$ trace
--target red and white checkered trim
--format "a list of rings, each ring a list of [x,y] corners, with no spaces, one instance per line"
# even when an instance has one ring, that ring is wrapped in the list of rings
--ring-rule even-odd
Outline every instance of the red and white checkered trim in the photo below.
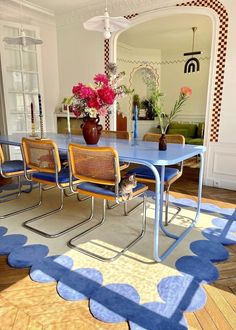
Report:
[[[110,46],[109,39],[105,39],[104,42],[104,60],[105,72],[106,70],[106,65],[109,63],[110,59]],[[105,118],[105,130],[109,130],[110,128],[110,115],[108,114]],[[125,16],[123,16],[127,19],[131,19],[137,16],[138,15],[137,13],[129,15]]]
[[[110,58],[110,46],[109,39],[105,39],[104,42],[104,63],[105,73],[106,71],[106,66],[109,62]],[[105,130],[109,130],[110,128],[110,116],[108,113],[105,118]]]
[[[213,104],[211,124],[210,141],[213,142],[218,142],[219,135],[220,117],[221,105],[222,101],[222,97],[224,78],[225,64],[227,44],[228,24],[228,14],[225,8],[222,3],[217,0],[207,1],[209,0],[196,0],[190,1],[185,3],[177,4],[177,6],[197,6],[208,7],[214,10],[218,14],[220,22],[219,31],[218,48],[217,53],[216,74],[216,78],[214,90]]]
[[[225,8],[222,3],[217,0],[195,0],[184,3],[180,3],[175,6],[197,6],[208,7],[214,10],[218,14],[220,22],[219,31],[218,48],[216,68],[216,78],[214,92],[213,104],[211,126],[210,141],[214,142],[218,142],[219,135],[220,117],[221,105],[222,101],[222,97],[224,78],[225,64],[227,44],[228,26],[228,14]],[[106,65],[109,61],[109,41],[105,39],[104,46],[104,59]],[[105,128],[109,130],[110,124],[110,120],[109,115],[106,117]],[[129,15],[123,17],[130,19],[135,17],[139,14],[137,13]]]

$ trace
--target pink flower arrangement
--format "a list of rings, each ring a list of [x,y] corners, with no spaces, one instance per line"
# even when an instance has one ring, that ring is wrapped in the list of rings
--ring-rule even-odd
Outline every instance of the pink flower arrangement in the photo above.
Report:
[[[114,102],[118,97],[121,97],[130,92],[124,85],[117,86],[118,81],[124,76],[124,71],[116,75],[116,65],[110,62],[107,68],[108,73],[101,74],[101,73],[95,75],[93,79],[94,83],[94,86],[88,86],[82,83],[78,83],[78,84],[72,88],[73,97],[69,100],[73,102],[73,110],[74,114],[78,117],[85,116],[96,117],[97,115],[102,116],[106,116]]]

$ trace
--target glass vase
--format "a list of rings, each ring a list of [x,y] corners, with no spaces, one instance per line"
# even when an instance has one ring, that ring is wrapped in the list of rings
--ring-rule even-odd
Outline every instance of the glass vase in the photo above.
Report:
[[[159,140],[159,150],[163,151],[167,150],[167,141],[166,136],[165,134],[161,134],[161,136]]]

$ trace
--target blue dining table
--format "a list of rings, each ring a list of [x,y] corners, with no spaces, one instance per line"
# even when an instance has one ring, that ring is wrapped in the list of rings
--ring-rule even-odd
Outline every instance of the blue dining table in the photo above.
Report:
[[[200,214],[203,176],[204,160],[204,153],[207,149],[203,146],[189,145],[171,144],[169,143],[166,151],[159,151],[158,147],[158,143],[154,142],[143,141],[138,139],[126,140],[111,138],[101,138],[96,146],[110,146],[116,149],[119,155],[121,161],[144,165],[151,169],[156,179],[155,190],[155,204],[154,249],[153,254],[154,260],[158,262],[162,261],[167,257],[192,229],[196,223]],[[199,156],[200,162],[200,166],[198,188],[198,199],[196,211],[194,218],[189,226],[179,235],[170,232],[163,224],[163,211],[164,189],[164,185],[165,167],[171,165],[177,164],[195,156]],[[55,141],[60,151],[61,150],[67,150],[69,143],[74,142],[72,143],[86,144],[82,136],[68,135],[52,133],[46,133],[46,137]],[[23,137],[27,137],[27,134],[17,133],[10,135],[0,136],[0,144],[5,144],[15,146],[21,146],[21,141]],[[164,253],[160,254],[160,230],[167,236],[173,240],[173,243],[168,247]],[[157,165],[161,167],[161,176],[156,168]]]

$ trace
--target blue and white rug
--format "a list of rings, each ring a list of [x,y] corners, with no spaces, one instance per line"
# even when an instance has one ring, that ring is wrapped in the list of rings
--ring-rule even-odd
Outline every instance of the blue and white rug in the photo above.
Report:
[[[153,249],[153,230],[154,206],[151,192],[148,200],[147,221],[147,231],[145,237],[124,256],[111,263],[104,263],[80,253],[67,247],[67,241],[74,236],[97,222],[101,213],[101,201],[96,203],[95,220],[74,230],[67,234],[55,239],[48,239],[38,235],[22,227],[22,222],[57,206],[59,196],[57,189],[45,193],[44,206],[1,221],[0,226],[0,255],[8,255],[8,261],[11,266],[19,268],[28,267],[31,279],[40,282],[56,282],[57,293],[64,299],[73,301],[88,300],[91,314],[98,319],[105,322],[117,323],[127,321],[131,329],[187,329],[188,325],[184,315],[185,311],[192,312],[202,308],[206,301],[206,294],[202,286],[203,283],[211,283],[218,279],[219,273],[213,262],[223,261],[228,258],[228,252],[224,245],[236,244],[236,209],[222,209],[212,204],[202,204],[202,211],[198,224],[163,263],[153,263],[152,257]],[[141,207],[132,216],[122,217],[123,207],[107,211],[107,222],[99,229],[91,233],[79,242],[82,247],[108,257],[128,243],[141,228]],[[61,230],[74,224],[85,218],[89,215],[90,201],[80,202],[74,197],[65,199],[65,209],[61,212],[39,221],[35,226],[50,233]],[[196,203],[188,199],[176,199],[172,197],[172,202],[185,207],[173,223],[167,228],[174,233],[181,233],[194,216]],[[37,199],[37,190],[29,194],[25,194],[17,201],[1,204],[1,214],[27,206]],[[173,241],[162,234],[160,242],[161,254]],[[170,209],[171,214],[175,209]]]

